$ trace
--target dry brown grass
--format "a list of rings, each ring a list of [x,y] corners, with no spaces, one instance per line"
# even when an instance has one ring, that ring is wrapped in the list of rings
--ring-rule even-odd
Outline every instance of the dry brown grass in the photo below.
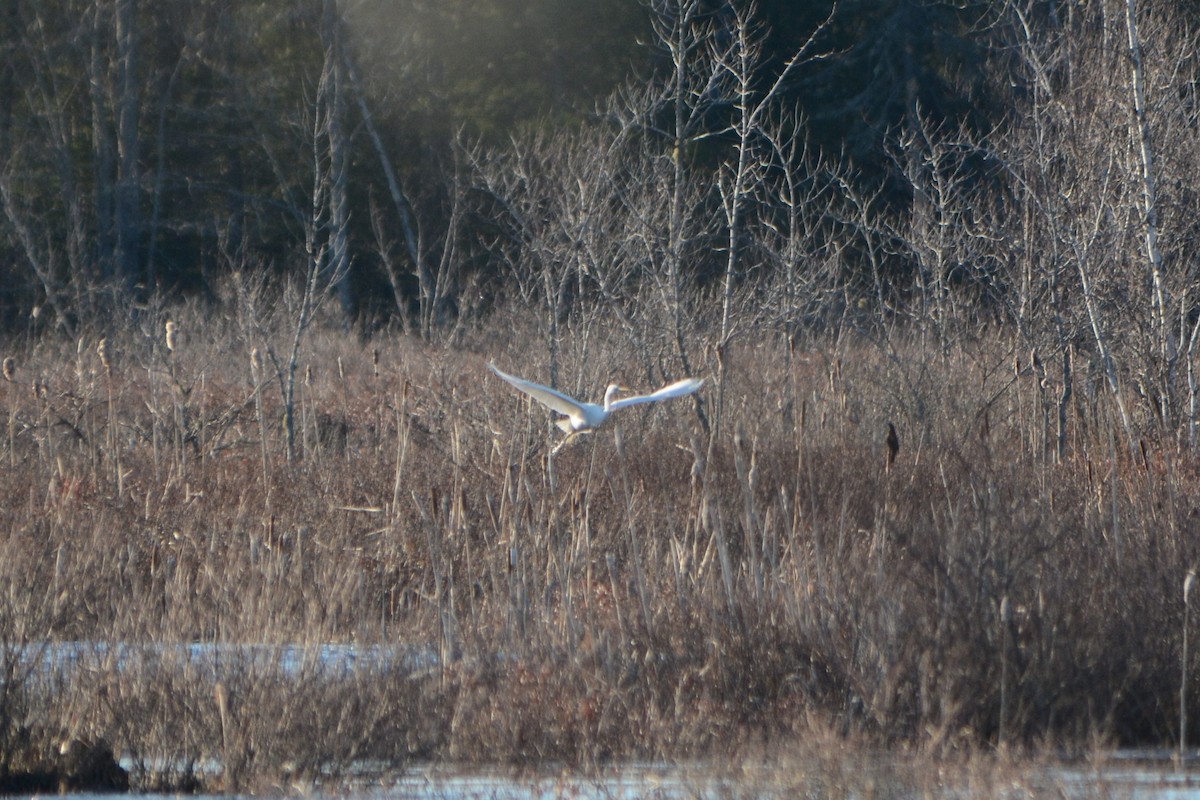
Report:
[[[1198,561],[1197,461],[1152,437],[1128,448],[1104,398],[1077,391],[1066,458],[1054,459],[1041,393],[1030,375],[1017,375],[1000,333],[930,361],[917,341],[812,343],[790,355],[785,342],[745,340],[730,356],[723,434],[709,447],[687,402],[631,412],[550,460],[546,414],[488,375],[488,359],[536,379],[545,367],[518,347],[529,335],[510,328],[451,351],[383,337],[369,343],[321,331],[305,353],[297,412],[299,459],[286,462],[278,387],[249,356],[263,342],[201,317],[177,321],[188,337],[169,351],[160,332],[107,331],[104,365],[92,340],[65,348],[47,340],[15,355],[14,381],[0,384],[6,416],[0,561],[0,754],[31,735],[106,740],[132,757],[144,785],[267,787],[343,773],[352,762],[395,768],[414,758],[591,764],[614,759],[719,757],[814,736],[944,754],[1051,741],[1082,749],[1097,740],[1155,745],[1175,741],[1183,576]],[[565,364],[595,390],[626,366],[593,330],[595,365]],[[339,671],[320,652],[330,642],[398,654]],[[70,664],[43,658],[47,642],[80,642]],[[263,646],[198,656],[183,643]],[[900,431],[900,455],[887,466],[888,421]]]

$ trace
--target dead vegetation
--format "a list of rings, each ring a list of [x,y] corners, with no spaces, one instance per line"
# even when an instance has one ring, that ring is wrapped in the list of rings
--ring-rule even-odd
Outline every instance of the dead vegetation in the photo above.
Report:
[[[107,331],[104,364],[92,339],[64,349],[46,340],[15,354],[11,380],[0,385],[8,423],[4,446],[0,616],[0,752],[11,775],[25,738],[108,743],[132,762],[134,784],[154,788],[284,786],[346,775],[354,764],[389,770],[421,758],[467,762],[599,764],[614,759],[721,758],[742,747],[780,747],[821,730],[834,739],[946,754],[1000,746],[1174,743],[1177,731],[1184,576],[1197,560],[1197,467],[1191,452],[1149,437],[1130,443],[1107,394],[1075,392],[1063,458],[1033,372],[1017,367],[1001,333],[970,339],[931,361],[919,344],[896,337],[886,351],[864,340],[749,341],[726,352],[725,410],[710,445],[690,408],[645,408],[547,459],[555,437],[545,415],[484,369],[491,358],[537,376],[545,362],[518,327],[454,350],[381,336],[368,344],[332,331],[314,332],[296,398],[297,456],[289,463],[278,387],[254,378],[253,338],[199,317],[178,323],[201,334],[168,351],[157,332]],[[597,363],[562,361],[594,389],[625,369],[620,342],[591,331]],[[900,439],[893,462],[888,422]]]

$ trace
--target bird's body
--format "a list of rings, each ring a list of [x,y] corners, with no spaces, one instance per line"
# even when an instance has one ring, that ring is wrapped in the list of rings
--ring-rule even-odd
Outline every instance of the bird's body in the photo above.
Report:
[[[555,452],[576,435],[589,432],[601,426],[614,411],[630,406],[686,396],[699,390],[703,384],[703,379],[687,378],[665,386],[650,394],[616,399],[616,395],[624,388],[614,383],[607,387],[602,405],[579,401],[554,389],[510,375],[490,363],[489,368],[499,377],[547,407],[564,416],[555,422],[561,430],[568,434],[567,438],[555,448]]]

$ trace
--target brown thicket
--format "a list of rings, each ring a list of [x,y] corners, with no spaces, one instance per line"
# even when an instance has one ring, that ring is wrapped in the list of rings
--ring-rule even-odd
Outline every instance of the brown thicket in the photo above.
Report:
[[[541,375],[548,362],[527,322],[507,313],[506,336],[481,335],[456,350],[379,338],[378,360],[353,337],[325,330],[312,336],[298,402],[297,453],[289,463],[280,394],[258,387],[238,329],[181,316],[180,330],[207,328],[205,344],[165,349],[154,334],[109,336],[106,369],[93,347],[37,347],[21,364],[36,384],[4,383],[13,444],[4,461],[3,609],[5,737],[62,735],[110,742],[143,766],[176,770],[179,782],[216,760],[229,784],[319,776],[362,760],[393,765],[431,755],[460,760],[570,761],[714,755],[732,740],[784,742],[818,723],[884,743],[919,743],[937,750],[1004,739],[1015,745],[1051,740],[1083,745],[1097,735],[1138,744],[1173,740],[1184,576],[1196,559],[1197,470],[1190,453],[1148,438],[1130,453],[1114,405],[1101,394],[1073,405],[1066,457],[1054,459],[1036,372],[1012,372],[1010,346],[994,333],[964,341],[930,362],[921,341],[894,340],[890,353],[851,337],[794,342],[768,335],[729,351],[725,434],[709,447],[687,402],[633,413],[548,459],[553,436],[545,415],[485,370],[489,358]],[[602,361],[585,369],[615,375],[637,363],[617,330],[593,330]],[[889,467],[889,420],[904,443]]]

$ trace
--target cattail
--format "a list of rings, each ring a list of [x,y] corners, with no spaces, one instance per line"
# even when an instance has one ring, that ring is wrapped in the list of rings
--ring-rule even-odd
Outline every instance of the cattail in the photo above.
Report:
[[[257,347],[252,347],[250,354],[250,358],[252,374],[253,379],[257,382],[262,368],[262,360],[260,352]]]
[[[97,354],[102,364],[106,370],[111,370],[111,363],[109,357],[106,338],[101,338],[98,343],[96,349]]]
[[[1007,744],[1006,740],[1008,672],[1009,631],[1012,620],[1012,608],[1007,593],[1001,599],[999,611],[1001,649],[1000,656],[1000,698],[998,742],[1002,748]]]
[[[1187,571],[1183,585],[1183,597],[1184,609],[1182,633],[1181,680],[1179,695],[1179,755],[1181,759],[1185,753],[1186,747],[1187,712],[1187,689],[1189,668],[1188,659],[1188,633],[1190,610],[1190,594],[1196,579],[1196,568],[1192,567]]]
[[[75,370],[75,376],[77,383],[82,384],[85,378],[84,361],[82,354],[86,351],[85,338],[81,337],[77,340]]]
[[[306,365],[304,376],[304,386],[311,388],[314,378],[314,371],[312,365]]]
[[[15,370],[15,360],[12,356],[3,358],[2,371],[3,377],[6,381],[11,382],[14,380]]]
[[[890,470],[900,450],[901,445],[897,430],[892,422],[888,422],[888,432],[886,438],[887,453],[885,470]]]
[[[165,338],[166,346],[169,352],[174,352],[176,348],[177,344],[176,336],[177,328],[176,324],[172,320],[168,320],[165,325]]]

